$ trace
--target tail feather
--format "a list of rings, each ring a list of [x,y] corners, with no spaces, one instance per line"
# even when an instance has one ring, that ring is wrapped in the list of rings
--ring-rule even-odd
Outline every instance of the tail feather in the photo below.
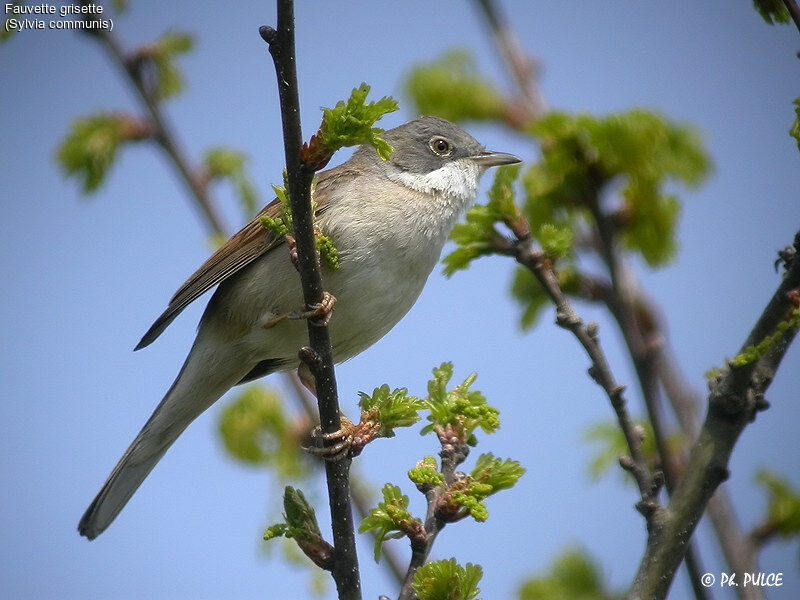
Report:
[[[174,383],[152,415],[120,460],[97,495],[80,520],[78,527],[79,533],[91,540],[95,538],[110,525],[161,458],[189,424],[203,412],[249,371],[248,364],[237,365],[236,356],[225,362],[217,353],[204,353],[196,343]]]

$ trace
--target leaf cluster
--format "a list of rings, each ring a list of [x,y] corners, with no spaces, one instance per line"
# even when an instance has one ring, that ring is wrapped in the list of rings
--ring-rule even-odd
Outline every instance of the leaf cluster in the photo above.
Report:
[[[492,254],[495,250],[495,238],[500,235],[496,228],[498,224],[512,225],[520,216],[514,200],[515,195],[513,185],[519,173],[519,165],[499,167],[496,171],[494,182],[489,191],[487,205],[474,205],[467,210],[465,223],[456,224],[450,236],[451,241],[456,242],[457,248],[442,260],[445,266],[444,273],[449,277],[458,270],[467,269],[472,260],[482,256]]]
[[[606,187],[613,182],[619,191],[622,239],[630,250],[639,253],[651,267],[661,266],[673,258],[676,249],[675,230],[679,209],[678,199],[665,191],[669,183],[678,182],[693,187],[701,183],[710,170],[710,163],[694,130],[687,126],[674,123],[659,114],[642,110],[634,110],[602,117],[554,112],[531,126],[530,133],[541,140],[543,159],[525,174],[524,181],[528,196],[524,211],[530,223],[548,223],[573,229],[592,207],[597,206]]]
[[[561,554],[554,562],[546,574],[539,577],[530,579],[521,586],[519,593],[519,600],[613,600],[620,596],[610,594],[605,591],[601,572],[599,568],[587,552],[581,549],[571,549]]]
[[[264,533],[264,539],[269,540],[278,537],[286,537],[300,541],[313,542],[323,539],[321,534],[313,507],[309,504],[301,490],[286,486],[284,494],[284,522],[270,526]]]
[[[489,496],[499,491],[513,487],[526,470],[518,462],[508,459],[504,460],[494,457],[490,452],[479,457],[473,470],[467,477],[457,482],[445,497],[449,496],[448,502],[466,509],[477,522],[485,522],[489,515],[484,500]]]
[[[103,112],[87,117],[78,118],[73,121],[69,132],[57,149],[57,160],[67,176],[76,177],[82,180],[83,191],[88,194],[97,190],[104,180],[123,143],[145,139],[151,133],[144,124],[132,116],[114,113]]]
[[[584,435],[584,441],[598,445],[598,449],[594,457],[589,464],[588,471],[591,478],[596,481],[608,473],[613,466],[617,465],[620,457],[629,453],[628,445],[623,432],[617,423],[609,421],[596,424],[587,429]],[[652,470],[660,469],[659,460],[659,455],[652,426],[649,420],[637,420],[636,424],[644,433],[642,441],[642,450],[645,459]],[[683,453],[686,443],[685,437],[681,434],[676,432],[667,438],[666,443],[670,455],[679,456]],[[625,471],[618,470],[625,475],[626,481],[634,482]]]
[[[421,430],[423,434],[451,427],[464,442],[474,446],[477,442],[473,433],[479,426],[485,433],[490,434],[499,429],[499,411],[488,404],[485,397],[480,392],[469,389],[478,375],[473,373],[466,378],[463,383],[448,391],[447,386],[453,375],[453,363],[444,363],[433,370],[433,377],[428,383],[428,396],[423,402],[430,412],[428,419],[430,423]]]
[[[448,560],[443,560],[427,563],[419,568],[415,574],[412,585],[418,600],[477,600],[480,591],[478,586],[483,574],[481,566],[468,563],[464,568],[456,562],[455,557]]]
[[[412,68],[405,81],[405,93],[414,104],[418,114],[437,116],[454,122],[469,121],[490,121],[501,120],[505,111],[505,100],[492,84],[478,74],[473,58],[468,51],[456,49],[449,51],[434,62]]]
[[[409,427],[420,420],[419,411],[425,408],[425,404],[420,399],[409,395],[407,389],[403,388],[391,390],[386,384],[373,390],[372,396],[360,391],[359,405],[363,413],[373,413],[381,427],[377,437],[394,437],[394,427]]]
[[[794,138],[797,142],[798,146],[798,150],[800,150],[800,97],[793,102],[795,109],[795,113],[796,117],[794,122],[789,132],[790,136]]]
[[[284,186],[273,185],[272,187],[281,206],[281,214],[277,217],[262,214],[259,219],[263,227],[281,237],[293,236],[293,219],[288,190],[288,179],[287,171],[283,169]],[[339,253],[331,238],[325,234],[315,225],[314,229],[315,243],[322,265],[330,271],[336,271],[339,267]],[[311,190],[312,215],[316,215],[316,204],[314,198],[314,192],[316,180],[313,180]]]
[[[372,145],[382,160],[388,160],[392,152],[392,148],[383,137],[384,130],[373,126],[383,115],[398,110],[399,106],[396,100],[390,97],[384,97],[375,102],[367,102],[366,98],[370,90],[370,85],[363,83],[359,87],[353,89],[348,101],[340,101],[332,108],[324,108],[322,122],[320,128],[303,150],[303,159],[308,167],[317,170],[325,166],[335,152],[341,148],[365,144]]]
[[[281,400],[274,392],[259,386],[251,386],[224,407],[218,418],[218,430],[226,450],[235,459],[246,464],[273,467],[282,478],[296,478],[302,476],[307,470],[308,465],[304,463],[298,440],[290,419],[284,412]]]
[[[378,504],[362,522],[359,528],[360,533],[376,531],[374,550],[374,557],[377,563],[379,558],[381,546],[384,540],[390,533],[410,534],[416,528],[421,530],[422,524],[420,520],[412,517],[408,509],[409,500],[408,496],[403,495],[399,487],[387,483],[382,489],[383,501]]]
[[[150,60],[155,68],[157,84],[155,91],[156,96],[162,100],[177,96],[185,87],[185,79],[177,65],[176,60],[180,55],[188,53],[194,45],[194,40],[191,34],[168,31],[157,41],[143,48],[143,56]]]
[[[210,180],[229,180],[246,214],[249,218],[257,212],[260,200],[253,184],[246,172],[245,166],[247,161],[247,156],[243,153],[232,148],[217,146],[208,149],[205,153],[203,161],[206,174]]]
[[[791,17],[788,9],[782,0],[753,0],[754,7],[766,23],[771,25],[780,24],[789,24]]]
[[[766,491],[768,495],[768,526],[784,539],[800,535],[800,492],[792,487],[788,480],[767,469],[760,469],[756,476],[756,480]]]

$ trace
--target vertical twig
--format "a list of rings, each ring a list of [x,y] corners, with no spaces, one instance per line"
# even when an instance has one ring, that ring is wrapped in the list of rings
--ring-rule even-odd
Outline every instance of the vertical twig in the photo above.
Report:
[[[275,65],[280,100],[289,191],[298,256],[298,265],[305,303],[309,309],[322,302],[324,293],[314,235],[310,191],[314,172],[305,166],[301,159],[302,138],[295,56],[293,0],[277,0],[277,30],[264,26],[259,31],[267,43]],[[361,592],[349,487],[349,459],[326,462],[326,469],[334,546],[333,574],[340,600],[360,600]],[[327,325],[323,320],[309,319],[308,324],[310,347],[300,353],[314,376],[322,429],[324,433],[336,432],[341,425],[330,337]]]

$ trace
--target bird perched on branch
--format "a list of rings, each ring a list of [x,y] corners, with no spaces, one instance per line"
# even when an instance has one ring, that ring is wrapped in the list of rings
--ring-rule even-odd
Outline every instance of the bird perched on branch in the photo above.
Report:
[[[304,304],[300,281],[286,246],[286,238],[264,228],[260,216],[280,217],[282,205],[276,200],[218,250],[175,293],[168,306],[136,346],[137,351],[153,342],[185,307],[212,288],[217,287],[201,319],[197,337],[180,372],[158,407],[128,448],[77,526],[81,535],[93,540],[109,526],[148,474],[186,427],[233,386],[276,372],[299,368],[298,350],[308,342],[306,328],[299,320],[329,312],[336,298],[336,314],[329,324],[335,363],[357,355],[383,337],[412,307],[438,260],[452,227],[477,196],[479,179],[488,167],[520,162],[514,155],[486,151],[475,139],[454,124],[435,117],[423,117],[386,132],[385,139],[394,149],[389,161],[382,161],[371,146],[361,146],[346,163],[318,175],[314,196],[316,226],[332,240],[339,256],[339,269],[322,272],[327,302],[311,311],[297,311]]]

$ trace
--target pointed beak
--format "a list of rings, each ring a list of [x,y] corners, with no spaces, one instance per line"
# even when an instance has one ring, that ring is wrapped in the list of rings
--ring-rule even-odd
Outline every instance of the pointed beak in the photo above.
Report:
[[[476,164],[485,167],[489,167],[514,164],[521,162],[521,159],[514,155],[506,153],[486,151],[469,158]]]

